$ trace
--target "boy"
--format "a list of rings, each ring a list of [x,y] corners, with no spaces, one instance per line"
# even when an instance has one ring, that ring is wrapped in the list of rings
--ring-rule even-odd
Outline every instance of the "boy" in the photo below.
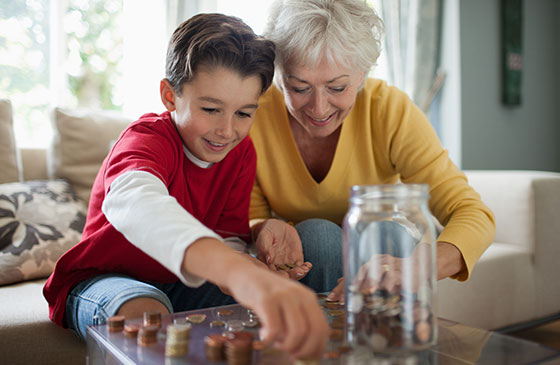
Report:
[[[86,225],[80,242],[60,258],[44,289],[52,320],[59,325],[73,329],[84,340],[88,325],[104,322],[109,316],[141,317],[144,311],[174,312],[232,303],[233,299],[220,291],[228,292],[241,304],[255,311],[263,323],[262,337],[295,356],[320,356],[326,343],[327,325],[313,293],[297,282],[283,278],[266,269],[264,264],[225,245],[224,241],[239,243],[240,238],[249,243],[248,206],[256,168],[256,154],[248,135],[260,96],[270,85],[273,75],[274,45],[258,36],[239,19],[219,14],[199,14],[177,27],[169,43],[166,64],[166,77],[160,84],[161,99],[167,111],[160,115],[146,114],[124,131],[103,163],[93,186]]]

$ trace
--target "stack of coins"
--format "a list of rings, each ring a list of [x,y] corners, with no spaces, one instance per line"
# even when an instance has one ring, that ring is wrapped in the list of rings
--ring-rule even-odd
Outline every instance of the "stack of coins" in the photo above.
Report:
[[[205,344],[205,350],[208,361],[219,362],[225,360],[225,344],[229,338],[220,334],[212,334],[207,336],[206,336],[204,340]]]
[[[191,327],[190,324],[175,324],[167,326],[167,334],[165,346],[165,355],[169,357],[178,357],[186,355],[188,353],[188,349],[190,336],[190,331]]]
[[[157,335],[159,328],[159,326],[151,325],[149,326],[144,326],[139,329],[138,334],[137,341],[138,345],[143,346],[147,346],[153,343],[157,342]]]
[[[121,315],[115,315],[117,316],[113,316],[108,319],[108,326],[109,332],[119,332],[123,331],[124,327],[125,317]]]
[[[150,311],[148,312],[144,312],[143,317],[143,325],[146,326],[161,326],[161,312]]]
[[[252,340],[245,336],[241,336],[234,338],[229,338],[226,344],[225,348],[225,353],[228,365],[236,365],[251,364],[253,351]]]

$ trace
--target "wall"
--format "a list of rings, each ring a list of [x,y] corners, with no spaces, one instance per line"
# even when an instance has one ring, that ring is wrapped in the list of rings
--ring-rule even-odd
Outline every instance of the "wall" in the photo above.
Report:
[[[501,102],[500,21],[500,0],[469,0],[459,2],[460,32],[460,52],[461,74],[460,90],[461,168],[466,169],[520,169],[560,171],[560,70],[560,0],[524,0],[523,49],[522,105],[518,107],[505,107]]]

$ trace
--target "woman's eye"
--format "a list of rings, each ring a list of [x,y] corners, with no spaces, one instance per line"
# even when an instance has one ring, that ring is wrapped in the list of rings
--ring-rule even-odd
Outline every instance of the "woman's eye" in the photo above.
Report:
[[[344,91],[347,88],[344,86],[342,87],[334,87],[330,88],[331,91],[335,93],[339,93]]]
[[[292,88],[295,93],[303,94],[304,93],[310,89],[308,88],[294,88],[296,87]]]
[[[217,109],[215,108],[202,108],[203,111],[209,114],[213,114],[217,112]]]
[[[251,118],[251,114],[243,112],[237,112],[237,115],[242,118]]]

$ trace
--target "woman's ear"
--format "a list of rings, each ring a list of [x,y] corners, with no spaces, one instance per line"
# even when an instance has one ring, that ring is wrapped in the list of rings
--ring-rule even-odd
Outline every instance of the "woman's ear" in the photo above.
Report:
[[[166,108],[166,109],[171,112],[176,110],[175,102],[175,96],[176,96],[175,92],[173,88],[170,84],[168,79],[165,78],[160,81],[160,94],[162,102]]]

